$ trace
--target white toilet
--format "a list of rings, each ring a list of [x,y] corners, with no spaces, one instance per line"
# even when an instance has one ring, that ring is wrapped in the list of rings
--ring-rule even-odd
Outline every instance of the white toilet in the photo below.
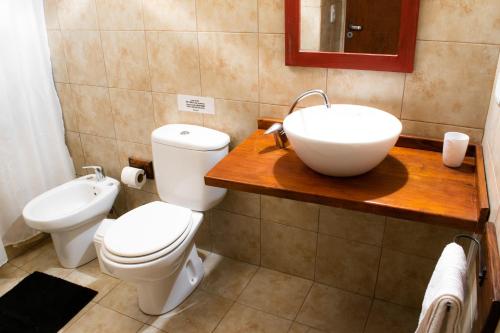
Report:
[[[154,130],[152,134],[152,145],[156,184],[159,195],[163,202],[153,202],[134,209],[117,219],[104,234],[100,253],[103,266],[114,276],[133,283],[137,286],[140,309],[147,314],[156,315],[170,311],[179,305],[199,284],[203,276],[202,262],[198,255],[193,239],[203,220],[203,212],[217,205],[224,197],[227,190],[204,185],[204,175],[228,153],[229,135],[214,130],[194,125],[170,124]]]

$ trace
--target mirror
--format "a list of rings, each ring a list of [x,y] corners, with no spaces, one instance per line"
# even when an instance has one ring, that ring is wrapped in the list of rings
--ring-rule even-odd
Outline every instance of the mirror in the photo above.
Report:
[[[410,72],[413,70],[413,64],[417,27],[419,0],[285,0],[286,34],[286,65],[344,68]]]
[[[398,48],[400,16],[401,10],[401,0],[379,0],[375,1],[357,0],[301,0],[300,32],[301,37],[300,44],[301,51],[314,51],[360,53],[381,54],[397,54]]]

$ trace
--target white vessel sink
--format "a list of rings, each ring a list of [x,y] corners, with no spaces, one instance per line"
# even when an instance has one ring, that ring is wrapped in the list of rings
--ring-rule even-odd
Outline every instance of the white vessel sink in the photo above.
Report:
[[[283,125],[284,130],[296,153],[303,162],[312,169],[322,174],[341,177],[356,176],[367,172],[377,166],[387,155],[390,150],[395,144],[402,130],[402,124],[396,117],[378,109],[364,106],[343,104],[333,104],[329,110],[325,105],[309,107],[293,112],[285,118]]]

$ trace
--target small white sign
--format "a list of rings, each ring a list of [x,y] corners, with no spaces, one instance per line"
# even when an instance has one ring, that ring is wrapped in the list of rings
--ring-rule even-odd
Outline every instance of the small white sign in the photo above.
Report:
[[[177,95],[178,110],[181,111],[194,112],[198,113],[215,114],[214,98],[208,97],[195,96],[187,95]]]

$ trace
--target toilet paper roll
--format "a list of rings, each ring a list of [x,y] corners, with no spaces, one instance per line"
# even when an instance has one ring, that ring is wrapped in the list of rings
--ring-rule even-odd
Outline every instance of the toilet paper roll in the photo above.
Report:
[[[144,184],[145,184],[146,180],[146,176],[144,170],[132,167],[127,166],[122,169],[121,177],[121,181],[125,184],[132,188],[139,189],[141,189]]]

